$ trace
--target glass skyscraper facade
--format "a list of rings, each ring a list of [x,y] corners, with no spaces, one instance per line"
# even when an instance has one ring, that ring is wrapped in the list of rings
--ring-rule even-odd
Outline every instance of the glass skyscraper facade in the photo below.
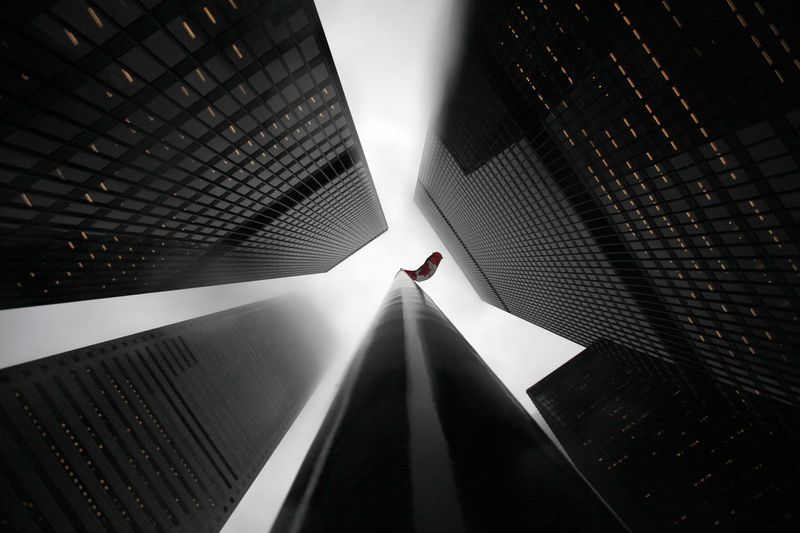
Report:
[[[584,346],[604,337],[715,377],[721,383],[796,405],[800,398],[800,363],[798,359],[800,284],[797,224],[800,217],[800,136],[800,44],[797,27],[800,3],[762,1],[679,2],[671,0],[649,3],[618,1],[556,3],[543,0],[474,2],[466,26],[462,57],[451,78],[438,122],[428,136],[415,199],[484,300]]]
[[[431,532],[446,531],[624,531],[623,527],[428,296],[405,272],[399,271],[364,342],[347,373],[277,519],[272,532],[361,531]]]
[[[633,531],[792,531],[800,524],[795,498],[800,488],[800,465],[797,415],[794,408],[725,387],[720,390],[718,383],[670,364],[601,339],[530,388],[528,394],[578,469]]]
[[[0,530],[23,532],[110,531],[125,532],[216,532],[222,527],[299,412],[321,373],[325,329],[290,302],[279,299],[244,306],[0,370]],[[305,334],[302,324],[319,332],[313,339]]]
[[[6,7],[1,17],[0,80],[0,307],[16,307],[321,272],[325,272],[386,230],[386,224],[318,16],[311,0],[172,2],[144,2],[63,0],[49,3],[22,1]]]

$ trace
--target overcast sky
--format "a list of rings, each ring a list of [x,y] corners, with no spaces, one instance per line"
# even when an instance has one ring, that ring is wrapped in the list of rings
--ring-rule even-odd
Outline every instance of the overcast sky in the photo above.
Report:
[[[0,311],[0,333],[3,367],[291,292],[305,294],[329,320],[338,342],[331,352],[335,365],[222,530],[226,533],[266,531],[270,526],[328,406],[341,373],[370,324],[398,268],[416,268],[433,251],[440,250],[445,256],[435,276],[421,285],[530,413],[534,410],[524,390],[582,349],[577,345],[482,302],[412,200],[428,123],[437,110],[458,19],[451,0],[405,0],[401,2],[379,2],[372,0],[316,0],[317,7],[390,230],[327,274]]]

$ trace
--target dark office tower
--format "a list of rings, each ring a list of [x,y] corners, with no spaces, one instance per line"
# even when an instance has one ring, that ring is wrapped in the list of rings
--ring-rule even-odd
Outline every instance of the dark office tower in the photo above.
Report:
[[[321,345],[304,333],[302,323],[312,327],[313,319],[292,310],[292,301],[273,300],[241,307],[0,370],[0,530],[29,532],[105,531],[130,532],[218,532],[273,451],[306,400],[320,370]]]
[[[311,0],[211,0],[199,2],[97,0],[21,1],[2,9],[0,29],[0,307],[24,306],[322,272],[326,271],[386,230],[386,224],[318,16]]]
[[[415,198],[484,300],[585,346],[602,336],[716,376],[719,381],[797,405],[800,394],[800,349],[798,221],[800,217],[800,181],[797,177],[800,154],[800,47],[798,2],[742,1],[641,3],[632,1],[564,2],[478,1],[468,22],[463,57],[452,78],[437,127],[429,135]]]
[[[793,408],[742,392],[721,395],[718,383],[694,373],[682,373],[681,368],[601,339],[529,389],[528,394],[579,470],[633,531],[795,531],[800,523],[796,500],[800,487],[800,468],[797,413]]]
[[[275,524],[272,531],[366,531],[431,532],[541,530],[545,531],[622,530],[621,526],[434,303],[402,270],[396,277],[370,332],[353,362]]]

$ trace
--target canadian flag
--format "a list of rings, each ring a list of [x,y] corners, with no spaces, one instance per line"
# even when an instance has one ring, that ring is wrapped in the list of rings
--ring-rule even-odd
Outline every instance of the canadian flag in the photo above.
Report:
[[[422,266],[415,270],[407,270],[403,269],[410,278],[415,281],[423,281],[429,279],[434,274],[437,269],[439,264],[443,257],[441,253],[435,252],[430,255]]]

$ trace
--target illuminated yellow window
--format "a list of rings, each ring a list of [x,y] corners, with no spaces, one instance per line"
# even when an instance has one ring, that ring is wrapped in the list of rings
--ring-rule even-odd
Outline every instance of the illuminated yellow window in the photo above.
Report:
[[[190,26],[187,21],[182,21],[182,25],[188,36],[193,40],[197,37]]]
[[[87,10],[91,19],[92,19],[98,28],[103,28],[103,23],[102,21],[94,9],[90,6]]]
[[[78,46],[79,43],[76,37],[71,31],[66,28],[64,28],[65,33],[67,37],[72,44],[74,46]]]

